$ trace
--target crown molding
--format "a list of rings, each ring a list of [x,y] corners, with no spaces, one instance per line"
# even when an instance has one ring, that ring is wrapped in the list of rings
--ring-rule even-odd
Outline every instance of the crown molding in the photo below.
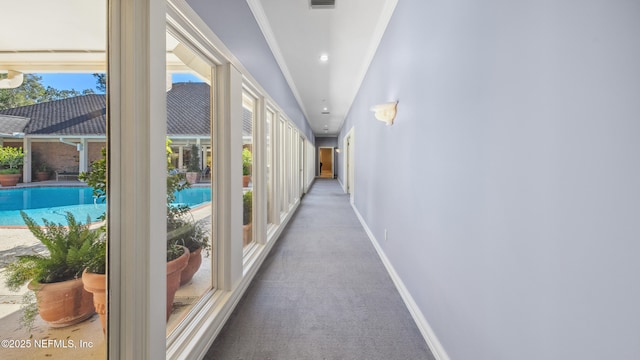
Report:
[[[288,84],[306,119],[309,119],[308,114],[292,76],[289,70],[279,45],[272,30],[272,28],[265,12],[261,4],[260,0],[246,0],[248,5],[256,20],[266,40],[268,45]],[[311,129],[311,124],[309,124],[309,125]]]

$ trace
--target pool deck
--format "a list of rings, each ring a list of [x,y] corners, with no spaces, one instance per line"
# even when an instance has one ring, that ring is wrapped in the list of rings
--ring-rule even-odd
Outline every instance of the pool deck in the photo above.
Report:
[[[19,183],[15,186],[3,187],[5,186],[0,186],[0,191],[4,190],[8,190],[24,188],[43,187],[87,187],[88,185],[81,181],[77,180],[65,181],[48,180],[44,181],[25,183]],[[193,187],[207,187],[211,184],[207,181],[202,181],[191,186]]]
[[[25,183],[19,183],[15,186],[7,186],[9,187],[0,186],[0,191],[4,190],[8,190],[24,188],[43,187],[87,187],[86,183],[79,181],[64,181],[48,180],[44,181]]]

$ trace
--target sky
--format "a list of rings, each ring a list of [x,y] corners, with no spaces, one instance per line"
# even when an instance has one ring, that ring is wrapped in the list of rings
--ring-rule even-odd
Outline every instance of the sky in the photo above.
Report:
[[[74,89],[80,92],[86,89],[91,89],[98,93],[96,86],[96,79],[90,74],[64,73],[51,74],[48,73],[44,74],[36,74],[42,77],[41,83],[46,87],[49,86],[59,90],[69,90]]]
[[[92,74],[66,73],[42,73],[37,75],[42,77],[42,83],[45,87],[50,86],[53,88],[60,90],[69,90],[74,89],[80,92],[86,89],[91,89],[98,93],[99,93],[96,87],[96,80]],[[190,74],[172,74],[172,82],[203,82],[200,79]]]

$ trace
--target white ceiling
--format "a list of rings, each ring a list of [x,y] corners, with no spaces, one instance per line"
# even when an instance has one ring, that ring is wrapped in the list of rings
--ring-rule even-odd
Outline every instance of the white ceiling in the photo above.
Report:
[[[50,72],[79,71],[96,72],[105,70],[106,14],[106,0],[77,0],[53,1],[31,0],[0,0],[0,7],[4,12],[0,27],[0,71],[13,70],[29,73],[34,72]]]
[[[0,0],[0,8],[9,10],[15,16],[4,16],[0,24],[0,72],[11,70],[27,73],[100,72],[106,71],[106,60],[107,0],[71,0],[57,1],[35,0]],[[181,73],[187,69],[175,51],[187,51],[178,47],[178,42],[167,33],[167,57],[168,69]],[[25,19],[24,14],[29,14],[28,25],[24,25]]]
[[[340,129],[358,90],[398,0],[337,0],[334,9],[310,9],[309,0],[247,0],[287,80],[303,110],[316,136],[336,136]],[[327,62],[320,61],[321,54],[325,54],[329,57]],[[326,108],[329,114],[322,114]]]
[[[352,103],[392,13],[398,0],[337,0],[334,9],[310,9],[309,0],[246,0],[255,16],[283,72],[316,136],[336,136]],[[63,7],[56,1],[28,0],[0,0],[3,9],[10,9],[15,16],[4,16],[0,28],[0,71],[8,69],[25,72],[49,72],[76,71],[96,72],[105,70],[106,11],[105,0],[65,0]],[[328,62],[319,61],[322,54],[328,55]],[[168,38],[168,50],[172,50],[174,45]],[[27,26],[23,14],[29,14]],[[325,106],[329,114],[323,115]],[[76,29],[86,29],[80,33]]]

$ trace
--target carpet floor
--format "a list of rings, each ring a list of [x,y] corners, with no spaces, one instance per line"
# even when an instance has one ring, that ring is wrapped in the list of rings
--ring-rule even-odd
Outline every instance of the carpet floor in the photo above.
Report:
[[[296,213],[289,223],[236,308],[209,350],[204,359],[283,360],[325,359],[384,360],[413,360],[434,358],[349,203],[349,196],[343,192],[335,179],[317,179],[310,191],[303,199]]]

